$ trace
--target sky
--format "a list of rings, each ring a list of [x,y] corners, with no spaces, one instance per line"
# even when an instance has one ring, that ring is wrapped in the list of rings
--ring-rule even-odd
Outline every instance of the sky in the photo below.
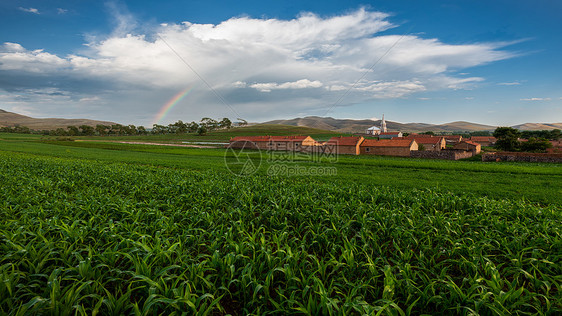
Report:
[[[562,28],[562,1],[552,0],[358,1],[142,1],[86,1],[15,0],[0,2],[0,109],[36,117],[89,118],[150,127],[154,124],[197,121],[204,117],[239,119],[255,122],[317,115],[339,118],[378,119],[384,114],[387,121],[441,123],[464,121],[501,126],[532,122],[549,123],[562,122],[562,37],[559,33]]]

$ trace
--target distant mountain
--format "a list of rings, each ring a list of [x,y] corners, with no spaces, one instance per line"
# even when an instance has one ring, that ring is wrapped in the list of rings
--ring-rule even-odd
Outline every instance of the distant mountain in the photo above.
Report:
[[[562,123],[526,123],[524,124],[523,124],[512,126],[520,130],[547,130],[558,129],[562,129]]]
[[[316,128],[345,133],[361,132],[372,126],[380,126],[380,120],[376,121],[367,119],[363,120],[343,119],[336,119],[329,117],[310,116],[310,117],[290,119],[288,120],[276,120],[267,122],[264,124],[277,124],[297,126],[302,126]],[[433,125],[420,123],[404,124],[388,121],[386,121],[388,130],[420,130],[418,131],[425,130]]]
[[[434,125],[435,130],[438,131],[486,131],[493,130],[497,127],[494,126],[478,124],[464,121],[457,121],[455,122],[437,125]]]
[[[348,133],[359,133],[364,131],[371,126],[380,126],[381,121],[367,120],[339,119],[328,117],[308,116],[310,117],[299,118],[284,120],[276,120],[267,122],[264,124],[278,124],[316,128],[324,129],[337,132]],[[441,132],[454,132],[493,131],[497,126],[486,125],[460,121],[437,125],[424,123],[399,123],[386,120],[388,131],[420,132],[428,131]],[[562,123],[543,124],[537,123],[528,123],[519,125],[512,126],[521,130],[541,130],[562,129]]]
[[[6,111],[0,109],[0,127],[12,127],[17,125],[35,130],[50,130],[60,128],[65,128],[72,125],[75,126],[86,125],[95,127],[97,124],[107,125],[117,124],[113,122],[84,119],[73,119],[51,118],[43,118],[45,119],[34,118],[18,114]]]

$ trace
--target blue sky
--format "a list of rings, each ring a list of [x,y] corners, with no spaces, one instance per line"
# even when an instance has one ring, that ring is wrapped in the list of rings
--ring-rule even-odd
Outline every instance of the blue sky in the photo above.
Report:
[[[298,2],[276,1],[107,1],[35,1],[0,2],[0,108],[37,117],[81,117],[150,126],[154,123],[166,124],[178,120],[189,121],[207,117],[241,117],[253,122],[314,115],[344,118],[379,118],[384,112],[386,119],[402,122],[442,123],[461,120],[494,125],[512,125],[527,122],[562,122],[562,40],[561,1],[310,1]],[[174,96],[187,89],[191,92],[170,108],[159,122],[155,119]]]

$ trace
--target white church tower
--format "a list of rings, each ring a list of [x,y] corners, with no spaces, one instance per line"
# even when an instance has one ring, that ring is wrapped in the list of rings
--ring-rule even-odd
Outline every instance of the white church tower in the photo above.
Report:
[[[381,123],[381,127],[380,128],[382,133],[386,133],[387,131],[386,122],[384,116],[384,114],[383,114]]]

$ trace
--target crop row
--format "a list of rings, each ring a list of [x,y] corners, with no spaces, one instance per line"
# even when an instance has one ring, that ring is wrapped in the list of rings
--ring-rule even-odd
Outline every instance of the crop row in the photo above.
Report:
[[[308,314],[351,314],[358,313],[413,314],[427,313],[542,314],[562,312],[562,215],[558,206],[538,206],[523,202],[495,200],[421,190],[395,190],[370,183],[350,183],[345,186],[319,179],[250,177],[233,179],[228,173],[190,171],[51,158],[42,158],[0,153],[0,278],[0,314],[58,314],[149,315],[162,313],[225,314],[299,313]]]

